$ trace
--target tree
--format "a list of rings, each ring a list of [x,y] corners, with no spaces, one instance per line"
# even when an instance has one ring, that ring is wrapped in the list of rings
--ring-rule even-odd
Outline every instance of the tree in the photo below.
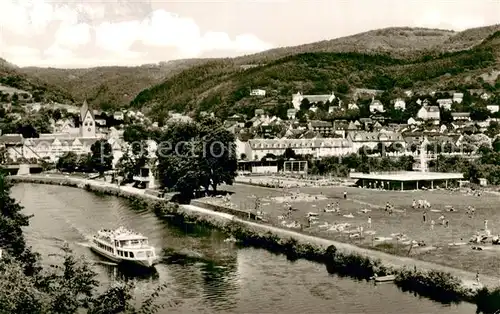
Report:
[[[211,186],[214,191],[220,183],[232,184],[237,168],[235,141],[233,134],[225,130],[217,119],[207,117],[196,123],[175,123],[169,126],[163,134],[157,151],[158,163],[158,172],[162,186],[166,189],[178,191],[186,199],[190,199],[195,191],[202,187],[207,191]]]
[[[22,208],[15,200],[10,197],[10,186],[5,180],[4,174],[0,174],[0,246],[3,250],[3,254],[0,260],[0,313],[38,314],[51,313],[80,313],[84,309],[88,313],[96,314],[121,313],[154,313],[162,308],[153,302],[155,297],[164,289],[166,285],[159,285],[152,295],[143,302],[140,308],[133,306],[132,290],[134,285],[119,283],[100,294],[95,293],[99,283],[90,264],[84,259],[75,257],[67,245],[62,248],[64,254],[62,264],[58,265],[51,265],[50,269],[42,269],[39,265],[39,255],[27,248],[24,239],[22,228],[29,225],[29,217],[21,213]]]
[[[112,162],[113,160],[112,147],[106,140],[102,139],[94,143],[91,147],[91,156],[90,165],[93,170],[98,172],[102,176],[105,171],[112,169]]]
[[[78,156],[73,152],[68,152],[59,158],[56,164],[56,168],[60,171],[67,172],[71,172],[69,173],[76,171],[78,167]]]
[[[491,153],[493,151],[491,147],[487,145],[483,144],[478,148],[478,152],[482,155],[485,155]]]
[[[493,138],[497,135],[500,134],[500,124],[496,121],[492,121],[488,126],[487,130],[486,130],[485,134],[491,138]]]
[[[36,257],[27,246],[24,237],[22,228],[29,225],[29,219],[32,217],[22,213],[22,206],[14,199],[10,195],[11,184],[7,181],[3,172],[0,172],[0,248],[1,248],[14,257],[23,260],[25,271],[33,272],[36,267],[34,261]]]
[[[489,118],[490,112],[486,106],[478,105],[472,105],[470,111],[470,118],[474,121],[484,121]]]
[[[496,152],[500,152],[500,137],[496,137],[492,143],[493,150]]]
[[[283,154],[283,158],[286,160],[292,159],[296,159],[297,157],[296,153],[295,152],[291,147],[287,147],[284,152]]]
[[[205,169],[207,169],[210,182],[210,184],[215,192],[217,190],[217,186],[223,183],[232,184],[234,179],[236,176],[237,164],[235,138],[232,133],[224,129],[218,120],[210,118],[207,118],[200,122],[200,135],[202,136],[203,144],[203,155],[201,161],[205,163]]]
[[[0,147],[0,164],[7,164],[9,158],[7,149],[3,146],[4,147]]]
[[[128,125],[124,128],[123,137],[124,141],[128,142],[126,143],[131,143],[143,141],[149,139],[149,133],[145,126],[140,124],[131,124],[133,125]]]

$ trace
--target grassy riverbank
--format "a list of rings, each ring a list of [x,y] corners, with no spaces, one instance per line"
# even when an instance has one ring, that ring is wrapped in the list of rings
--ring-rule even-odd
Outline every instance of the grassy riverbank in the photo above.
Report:
[[[500,246],[488,244],[475,244],[483,250],[473,250],[468,242],[471,237],[484,228],[484,221],[489,220],[488,227],[493,235],[500,233],[498,205],[500,201],[499,194],[485,192],[479,197],[468,193],[464,190],[458,191],[435,190],[431,191],[383,191],[344,187],[302,187],[285,190],[237,184],[233,186],[220,187],[232,192],[231,201],[236,207],[253,211],[255,207],[255,199],[259,198],[264,216],[273,225],[291,225],[294,220],[305,226],[301,232],[323,238],[352,244],[357,246],[401,256],[480,273],[481,277],[496,277],[495,283],[500,281],[497,266],[500,262]],[[418,200],[423,199],[428,200],[433,207],[426,211],[426,223],[423,219],[424,209],[415,209],[411,207],[413,199]],[[309,227],[306,216],[308,212],[317,212],[318,222]],[[323,212],[328,204],[339,204],[340,213]],[[290,217],[280,218],[287,215],[286,205],[287,201],[295,209]],[[422,241],[427,245],[410,249],[411,241]],[[387,201],[395,207],[392,215],[384,210]],[[474,216],[470,217],[467,213],[467,206],[473,206],[476,210]],[[363,227],[364,233],[361,237],[353,236],[359,227]],[[342,231],[331,227],[335,225],[349,224]],[[441,215],[450,222],[448,226],[441,224]],[[343,199],[343,191],[348,192],[348,199]],[[211,202],[221,202],[221,200],[206,198]],[[435,227],[431,226],[431,220],[435,220]],[[370,216],[372,224],[367,223]],[[452,206],[455,210],[449,211]]]
[[[25,182],[60,185],[84,188],[90,191],[125,197],[133,200],[141,206],[150,208],[158,217],[172,220],[181,224],[187,221],[195,222],[220,229],[239,240],[245,245],[255,246],[286,255],[290,259],[304,258],[318,262],[325,263],[329,272],[361,279],[368,279],[374,275],[382,276],[388,274],[396,275],[396,284],[404,290],[415,292],[421,295],[446,303],[462,300],[473,301],[480,300],[484,304],[491,304],[490,292],[483,293],[481,299],[476,299],[475,287],[471,284],[474,280],[475,275],[461,270],[448,268],[438,265],[396,256],[357,247],[352,245],[305,235],[291,231],[240,219],[228,214],[220,213],[189,205],[179,205],[170,203],[151,195],[144,194],[144,191],[129,188],[125,188],[99,181],[60,177],[42,176],[17,176],[9,177],[16,182]],[[488,281],[484,284],[490,287],[494,286],[493,281]]]

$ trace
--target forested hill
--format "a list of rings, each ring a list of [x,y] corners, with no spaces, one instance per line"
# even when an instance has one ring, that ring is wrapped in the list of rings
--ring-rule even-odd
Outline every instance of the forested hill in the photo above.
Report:
[[[257,106],[271,106],[282,103],[289,102],[292,94],[298,91],[308,94],[322,94],[334,91],[347,95],[355,88],[389,90],[398,88],[418,90],[433,89],[438,90],[463,88],[481,88],[483,83],[481,75],[498,68],[500,58],[499,31],[497,30],[469,49],[452,52],[440,52],[436,50],[416,56],[396,57],[387,53],[341,52],[317,52],[294,54],[249,68],[243,69],[238,59],[225,59],[215,60],[186,70],[140,93],[131,104],[134,108],[151,108],[159,118],[169,110],[190,111],[215,110],[222,116],[236,112],[250,112]],[[250,90],[257,88],[265,89],[267,93],[265,97],[256,98],[249,95]],[[496,82],[489,82],[493,87]]]
[[[4,60],[0,60],[0,85],[14,87],[35,94],[37,99],[41,99],[80,103],[85,98],[94,105],[104,109],[123,108],[131,105],[152,108],[154,103],[163,111],[173,108],[180,110],[189,109],[211,108],[217,103],[221,103],[218,107],[234,109],[244,106],[250,88],[263,88],[270,91],[269,96],[261,101],[269,103],[277,102],[286,95],[288,100],[290,91],[319,92],[336,88],[341,84],[366,87],[381,85],[372,77],[384,72],[389,78],[382,75],[383,80],[400,80],[405,68],[423,74],[417,68],[440,63],[441,73],[452,59],[481,59],[487,56],[477,51],[467,53],[468,57],[451,55],[439,56],[444,52],[454,52],[477,46],[487,37],[500,29],[500,24],[458,32],[444,30],[404,27],[380,29],[340,38],[297,46],[273,49],[256,54],[230,59],[195,59],[177,60],[135,67],[99,67],[83,69],[66,69],[25,67],[17,67]],[[435,78],[437,72],[428,79],[418,78],[413,84],[432,85],[445,80],[442,75]],[[474,71],[488,69],[490,64],[483,63],[472,66]],[[460,72],[461,76],[456,78],[457,82],[467,78],[469,73]]]
[[[18,90],[27,92],[33,95],[37,101],[48,99],[61,102],[72,102],[72,95],[56,85],[53,85],[44,80],[26,74],[21,72],[20,68],[10,63],[6,60],[0,58],[0,93],[10,88],[13,88]]]
[[[130,67],[116,66],[75,69],[41,68],[33,67],[20,68],[16,71],[27,77],[33,78],[46,83],[51,86],[56,86],[68,94],[73,99],[79,103],[86,99],[95,106],[99,106],[103,109],[122,108],[128,106],[138,93],[144,89],[161,82],[167,78],[180,72],[189,67],[201,64],[207,61],[203,59],[186,59],[184,60],[177,60],[155,64]]]

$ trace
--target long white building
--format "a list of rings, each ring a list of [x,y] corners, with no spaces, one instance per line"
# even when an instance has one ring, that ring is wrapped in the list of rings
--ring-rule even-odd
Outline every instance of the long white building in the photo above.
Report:
[[[236,139],[237,158],[240,159],[244,155],[247,160],[260,160],[268,154],[272,154],[276,156],[282,155],[287,148],[292,148],[296,154],[305,155],[311,155],[317,158],[332,156],[340,156],[352,153],[352,145],[349,140],[340,138],[320,138],[316,139],[252,139],[245,142]]]

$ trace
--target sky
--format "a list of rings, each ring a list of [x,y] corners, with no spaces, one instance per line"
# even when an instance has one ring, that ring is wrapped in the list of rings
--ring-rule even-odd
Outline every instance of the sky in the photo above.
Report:
[[[460,30],[500,23],[500,0],[218,0],[59,0],[0,0],[0,57],[19,66],[65,67],[70,68],[113,65],[136,65],[187,58],[210,57],[231,57],[258,52],[273,48],[296,45],[346,36],[374,29],[397,26],[423,27]]]

